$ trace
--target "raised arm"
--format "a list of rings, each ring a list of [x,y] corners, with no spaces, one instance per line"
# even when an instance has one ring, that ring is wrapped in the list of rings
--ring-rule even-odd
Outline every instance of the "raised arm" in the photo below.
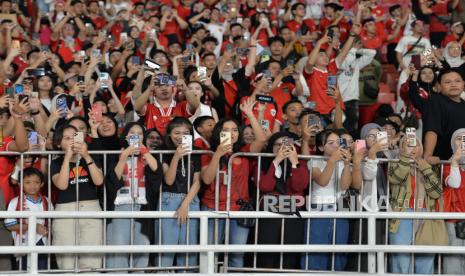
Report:
[[[246,115],[249,120],[255,136],[255,139],[250,146],[250,152],[260,153],[263,148],[267,140],[266,134],[258,121],[253,113],[253,108],[255,105],[256,101],[250,97],[245,101],[245,102],[240,105],[240,108],[242,112]]]

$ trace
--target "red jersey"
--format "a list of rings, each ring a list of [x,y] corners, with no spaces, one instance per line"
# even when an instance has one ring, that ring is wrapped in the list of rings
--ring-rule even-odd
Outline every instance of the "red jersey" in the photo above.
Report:
[[[459,188],[455,189],[445,185],[443,190],[444,204],[444,212],[458,212],[462,213],[465,212],[465,186],[464,182],[465,178],[465,172],[459,168],[462,180],[460,184]],[[443,173],[444,183],[446,183],[445,181],[450,174],[450,165],[446,164],[443,168]],[[455,222],[455,220],[448,220],[448,222]]]
[[[301,29],[302,25],[305,24],[310,32],[314,32],[318,30],[317,29],[316,25],[312,19],[307,19],[303,21],[302,24],[296,21],[297,20],[292,20],[287,23],[287,26],[291,31],[296,32],[300,29]],[[303,35],[305,35],[304,33]]]
[[[271,103],[266,103],[265,106],[265,110],[263,114],[263,118],[261,122],[259,122],[262,126],[266,126],[267,125],[270,132],[273,132],[273,130],[275,122],[277,122],[282,125],[282,115],[280,110],[278,109],[277,111],[277,107],[275,104]],[[259,114],[259,107],[260,103],[257,102],[253,108],[253,112],[256,118],[258,118]],[[243,119],[245,119],[245,124],[248,125],[250,124],[249,118],[248,120],[243,112]],[[245,102],[249,97],[250,96],[246,96],[241,99],[241,104]]]
[[[3,194],[3,197],[5,201],[5,204],[7,207],[11,199],[15,197],[15,193],[13,187],[9,183],[9,176],[13,171],[15,166],[16,160],[14,157],[0,156],[0,163],[2,164],[0,167],[0,189]],[[14,141],[13,137],[8,136],[3,138],[3,143],[1,147],[0,146],[0,151],[8,151],[8,146],[9,148],[10,143]]]
[[[447,6],[448,6],[448,1],[443,1],[445,2],[438,2],[434,5],[431,8],[433,13],[432,13],[430,25],[430,32],[448,32],[448,26],[443,23],[439,20],[438,16],[444,16],[448,17],[449,13]]]
[[[446,47],[448,43],[455,41],[457,41],[458,42],[460,38],[459,39],[454,36],[453,34],[448,34],[450,35],[447,35],[444,39],[441,44],[441,47],[444,48]],[[463,47],[465,50],[465,41],[462,45],[462,49]]]
[[[206,139],[204,138],[200,136],[200,137],[195,139],[193,145],[200,150],[208,150],[210,149],[210,145],[209,145],[208,141],[204,140]]]
[[[325,115],[329,114],[335,107],[335,103],[334,99],[327,95],[327,79],[329,75],[336,75],[338,69],[335,60],[332,60],[329,64],[327,70],[323,70],[313,67],[313,71],[310,73],[306,72],[306,70],[303,70],[303,74],[306,80],[311,92],[309,98],[308,96],[308,101],[314,101],[316,104],[316,109],[320,114]],[[343,108],[343,103],[341,99],[341,105]]]
[[[145,124],[147,129],[155,128],[159,131],[161,135],[165,135],[166,126],[170,122],[172,118],[177,116],[182,117],[186,117],[187,119],[191,115],[188,110],[187,102],[185,101],[178,104],[173,100],[168,108],[162,108],[156,101],[154,104],[150,103],[146,104],[145,119]]]
[[[248,202],[249,196],[248,188],[249,176],[249,159],[246,157],[235,157],[232,162],[232,170],[230,196],[230,211],[240,211],[240,206],[236,203],[240,199]],[[228,171],[227,166],[220,167],[220,172],[226,172],[219,174],[219,210],[226,210],[227,194],[227,182],[224,178]],[[215,203],[216,179],[214,179],[207,187],[201,200],[202,204],[210,208],[215,209]],[[205,154],[201,156],[201,164],[202,168],[207,167],[210,163],[213,155]],[[250,145],[245,145],[241,150],[241,152],[250,152]]]
[[[292,92],[293,92],[295,88],[294,84],[290,83],[280,83],[277,88],[276,88],[270,93],[276,103],[278,107],[278,110],[282,110],[283,105],[287,102],[292,99]]]
[[[386,30],[389,35],[393,34],[396,27],[396,20],[395,20],[391,18],[389,19],[388,19],[385,25]],[[399,31],[398,35],[391,41],[388,43],[398,43],[402,37],[404,32],[404,27],[402,26]],[[387,35],[386,38],[387,40]]]
[[[56,41],[52,41],[52,45],[51,46],[54,51],[55,52],[63,59],[64,63],[68,63],[74,61],[74,53],[80,51],[83,45],[83,43],[79,38],[75,38],[74,41],[74,47],[72,48],[68,47],[66,44],[64,40],[60,39]]]

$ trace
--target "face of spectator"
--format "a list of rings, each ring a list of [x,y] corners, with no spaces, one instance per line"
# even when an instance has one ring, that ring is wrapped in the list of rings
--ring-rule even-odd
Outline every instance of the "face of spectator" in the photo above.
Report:
[[[49,76],[42,76],[38,81],[38,89],[41,91],[50,91],[52,88],[52,81]]]
[[[215,9],[214,8],[211,12],[210,17],[210,21],[213,22],[219,22],[221,17],[221,14],[219,10]]]
[[[281,70],[279,63],[275,62],[273,62],[269,64],[268,69],[269,71],[270,69],[271,75],[274,79],[275,78],[280,74]]]
[[[326,53],[327,52],[320,52],[318,55],[316,63],[317,66],[321,66],[324,67],[328,66],[329,62],[329,59]]]
[[[389,116],[388,119],[393,122],[397,124],[399,126],[403,125],[402,124],[402,122],[401,118],[400,118],[397,116]]]
[[[371,9],[367,8],[363,8],[365,9],[362,9],[361,16],[362,20],[367,19],[372,17]]]
[[[333,8],[329,7],[325,7],[324,10],[324,12],[327,18],[329,19],[333,19],[335,12]]]
[[[423,34],[424,30],[424,25],[422,21],[417,20],[412,30],[414,31],[412,32],[415,32],[419,34]]]
[[[84,7],[82,3],[76,3],[73,7],[76,14],[79,15],[83,13],[83,9]]]
[[[62,32],[64,37],[73,37],[75,33],[75,29],[74,29],[73,25],[72,25],[68,23],[63,27]]]
[[[429,68],[424,68],[420,73],[420,78],[422,82],[428,83],[432,83],[434,79],[434,75],[435,77],[433,70]]]
[[[213,55],[209,55],[205,57],[203,62],[206,68],[210,70],[215,68],[216,66],[216,57]]]
[[[154,61],[158,64],[163,67],[164,66],[168,65],[168,60],[165,54],[163,53],[158,53],[154,55]]]
[[[62,150],[66,152],[71,145],[72,145],[76,131],[72,128],[66,128],[63,132],[63,137],[60,143],[60,146]]]
[[[135,11],[136,15],[141,16],[143,16],[144,12],[144,7],[145,9],[144,5],[137,5]]]
[[[448,48],[447,49],[449,56],[453,58],[460,57],[461,55],[461,47],[459,43],[457,42],[451,42]]]
[[[268,7],[268,1],[266,0],[258,0],[258,5],[257,5],[260,10],[266,10]]]
[[[366,141],[367,149],[371,148],[376,142],[377,137],[377,133],[380,131],[377,129],[371,129],[366,137]]]
[[[8,79],[12,79],[15,75],[14,67],[12,65],[8,66],[8,67],[6,71],[6,76]]]
[[[187,7],[190,7],[194,1],[195,0],[182,0],[182,4]]]
[[[94,14],[98,14],[99,12],[99,7],[97,2],[91,2],[89,5],[89,9],[90,13]]]
[[[177,147],[182,144],[182,136],[185,135],[191,135],[190,130],[188,126],[183,124],[173,128],[172,131],[168,134],[174,146]]]
[[[201,29],[199,30],[195,33],[195,37],[196,37],[200,40],[201,40],[207,36],[207,33],[205,29]]]
[[[457,149],[461,149],[462,145],[462,136],[465,135],[465,132],[461,132],[463,133],[458,133],[458,134],[455,139],[454,142],[456,150]]]
[[[213,52],[216,46],[216,43],[212,41],[209,41],[203,44],[203,48],[204,48],[206,52]]]
[[[397,9],[395,9],[392,13],[392,17],[395,18],[400,18],[401,14],[401,9],[399,8]]]
[[[168,50],[169,55],[174,57],[175,56],[176,56],[182,53],[182,49],[180,44],[176,43],[172,43],[174,44],[169,45]]]
[[[138,28],[136,27],[132,27],[130,30],[130,34],[129,32],[130,37],[134,39],[139,38],[140,34],[140,32]]]
[[[199,84],[195,82],[190,82],[187,87],[187,91],[188,93],[192,93],[198,99],[200,99],[201,98],[203,94],[203,90],[200,84]]]
[[[281,137],[276,140],[275,141],[273,145],[273,153],[276,154],[278,153],[281,148],[283,144],[283,139],[286,138],[290,138],[286,136],[283,137]]]
[[[137,135],[140,139],[141,144],[144,139],[144,130],[138,125],[133,125],[129,130],[127,136],[126,135],[126,140],[128,143],[129,145],[129,137],[133,135]]]
[[[121,58],[121,52],[115,51],[111,53],[110,58],[110,63],[114,66]]]
[[[223,125],[222,131],[231,133],[231,138],[232,144],[234,144],[238,142],[239,136],[239,128],[234,121],[226,121]]]
[[[275,42],[270,45],[270,50],[272,54],[272,55],[277,56],[281,56],[283,52],[284,46],[281,42]]]
[[[236,26],[238,25],[234,26],[231,30],[231,36],[233,37],[237,36],[241,36],[242,34],[242,27],[240,26]]]
[[[212,119],[208,119],[204,121],[201,126],[198,127],[198,131],[202,136],[208,140],[211,138],[212,132],[216,122]]]
[[[172,99],[173,95],[173,88],[172,86],[164,85],[157,85],[159,84],[155,85],[155,96],[157,99],[164,100],[168,100]]]
[[[157,131],[153,131],[148,134],[146,142],[147,142],[147,146],[152,150],[155,150],[161,147],[162,143],[163,143],[162,138]]]
[[[455,34],[459,35],[463,35],[464,31],[464,28],[462,24],[459,24],[457,25],[452,28],[452,32]]]
[[[255,8],[257,4],[257,1],[255,0],[248,0],[246,1],[247,7],[251,8]]]
[[[5,126],[8,121],[9,117],[7,113],[3,113],[1,114],[0,115],[0,126]]]
[[[382,129],[387,132],[387,133],[389,140],[395,137],[396,135],[396,131],[394,127],[390,124],[387,124],[383,126]]]
[[[84,132],[82,133],[86,134],[88,133],[88,129],[86,124],[81,120],[76,120],[78,119],[70,121],[70,125],[71,125],[78,129],[79,132]]]
[[[339,149],[339,136],[334,133],[332,133],[327,137],[325,145],[319,147],[322,152],[324,153],[324,156],[330,156],[336,151]]]
[[[290,42],[292,39],[292,32],[288,29],[286,28],[281,30],[280,35],[285,41],[286,42]]]
[[[299,17],[304,17],[306,13],[305,7],[302,5],[298,5],[296,9],[295,10],[295,15]]]
[[[442,76],[440,83],[440,90],[443,94],[448,96],[451,97],[456,97],[460,95],[464,89],[464,82],[462,78],[458,73],[454,72],[450,72]]]
[[[40,177],[36,175],[30,175],[28,176],[23,178],[23,187],[25,194],[32,196],[38,196],[40,192],[41,186],[42,188],[42,183]]]
[[[284,114],[285,120],[292,124],[296,124],[295,125],[299,124],[299,117],[303,109],[303,108],[302,104],[298,103],[293,103],[288,106],[286,110],[286,113]]]
[[[2,2],[1,7],[2,14],[3,13],[10,13],[12,8],[12,3],[10,2],[4,1],[6,2]]]
[[[253,131],[251,127],[246,127],[244,130],[243,137],[244,143],[247,144],[252,144],[255,139],[255,137]]]
[[[105,116],[103,116],[102,119],[102,121],[99,127],[98,128],[99,135],[100,135],[103,137],[109,137],[113,136],[116,132],[116,127],[113,121],[109,118]]]
[[[369,22],[367,22],[364,26],[365,29],[368,33],[372,34],[376,34],[376,27],[375,22],[371,21]]]
[[[45,143],[46,150],[52,150],[54,149],[53,144],[53,131],[49,131],[49,133],[47,135]]]
[[[24,41],[20,44],[21,53],[25,55],[31,51],[31,46],[28,42]]]

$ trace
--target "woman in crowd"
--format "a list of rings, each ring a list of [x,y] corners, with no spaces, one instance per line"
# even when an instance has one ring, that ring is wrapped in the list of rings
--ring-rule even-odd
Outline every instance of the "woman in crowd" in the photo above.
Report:
[[[51,178],[53,183],[58,189],[57,203],[55,209],[57,211],[101,211],[97,195],[97,187],[103,184],[104,177],[102,171],[92,159],[87,150],[87,146],[86,142],[77,137],[84,137],[83,133],[77,134],[78,130],[74,126],[68,125],[60,126],[54,133],[53,140],[54,147],[58,150],[63,151],[64,155],[57,158],[52,161],[50,171]],[[53,245],[74,245],[76,242],[76,237],[80,237],[77,241],[77,245],[98,245],[102,244],[102,221],[97,219],[54,219],[52,226]],[[80,254],[78,264],[79,268],[84,268],[91,269],[100,268],[102,264],[101,256],[97,254]],[[75,259],[76,255],[70,254],[57,255],[57,264],[60,269],[73,269],[75,265]]]
[[[465,212],[465,169],[464,165],[465,151],[463,145],[463,136],[465,136],[465,129],[462,128],[455,131],[452,136],[451,145],[454,155],[452,156],[450,165],[444,165],[443,172],[444,180],[444,212]],[[454,246],[465,246],[465,222],[462,220],[448,220],[446,223],[449,241],[449,245]],[[465,256],[458,254],[443,254],[443,272],[446,274],[450,274],[461,275],[465,274]]]
[[[414,212],[435,211],[435,200],[442,196],[442,188],[439,180],[437,176],[433,171],[431,166],[421,157],[423,153],[423,148],[421,143],[418,139],[414,140],[410,138],[404,137],[400,143],[400,162],[391,164],[388,177],[389,179],[389,200],[392,211],[397,212]],[[414,273],[427,274],[432,274],[434,271],[434,254],[415,254],[414,267],[411,266],[411,253],[393,253],[390,257],[390,261],[389,265],[391,273]],[[415,235],[417,228],[421,221],[417,223],[411,219],[394,219],[389,221],[389,244],[400,245],[410,245],[415,243],[412,239]]]
[[[117,163],[109,164],[108,168],[114,168],[109,170],[106,176],[105,182],[107,194],[107,210],[122,211],[155,211],[162,178],[162,171],[159,162],[150,154],[149,150],[145,145],[145,138],[144,128],[141,124],[133,122],[126,125],[121,136],[122,152]],[[151,219],[137,219],[135,220],[123,218],[121,219],[112,219],[107,228],[107,244],[112,245],[149,245],[153,230],[153,224]],[[106,261],[107,268],[148,267],[149,253],[133,254],[132,265],[130,265],[130,254],[114,254],[108,254]]]
[[[215,152],[213,156],[207,155],[202,155],[202,168],[201,173],[202,181],[207,185],[202,200],[202,210],[206,211],[219,210],[226,210],[239,211],[242,204],[249,201],[249,192],[248,188],[249,172],[249,160],[245,157],[237,157],[230,161],[229,158],[232,154],[242,152],[249,152],[256,153],[261,152],[266,140],[265,134],[262,128],[252,112],[255,100],[249,99],[241,105],[241,109],[250,121],[256,139],[250,144],[243,146],[242,141],[243,135],[240,129],[240,124],[234,120],[226,118],[219,121],[215,126],[212,133],[211,145],[211,149]],[[237,220],[233,219],[229,221],[229,244],[246,244],[249,231],[249,228],[239,225]],[[209,220],[209,244],[220,243],[224,240],[225,220],[218,220],[218,232],[215,234],[215,220]],[[236,267],[243,267],[243,253],[231,253],[228,257],[229,266]],[[229,191],[230,191],[230,202],[227,201],[227,185],[223,185],[228,181],[228,162],[232,162],[232,169],[234,175],[231,179]],[[216,187],[216,181],[219,181],[219,197],[218,202],[215,201]],[[216,180],[217,170],[220,170],[220,178]],[[226,139],[220,139],[220,136],[227,137]],[[214,237],[218,237],[217,241]]]
[[[277,210],[276,207],[279,203],[287,201],[289,207],[293,206],[297,203],[304,203],[305,190],[308,188],[309,178],[308,170],[306,166],[306,160],[298,160],[298,154],[292,138],[289,138],[285,132],[278,132],[271,136],[264,152],[277,154],[275,158],[263,158],[262,164],[260,172],[260,180],[258,185],[260,202],[259,206],[260,210],[292,214],[296,213],[304,209],[304,206],[296,206],[297,210]],[[288,219],[269,219],[258,219],[258,237],[257,244],[302,244],[304,235],[304,220],[292,218]],[[264,268],[279,268],[280,260],[280,253],[259,253],[257,257],[257,266]],[[300,268],[299,257],[300,253],[283,253],[283,268],[294,269]],[[254,176],[258,174],[256,170]]]
[[[310,160],[308,163],[308,169],[312,171],[312,182],[310,202],[312,211],[337,211],[338,208],[337,203],[341,196],[352,184],[352,172],[350,166],[352,155],[348,149],[341,147],[339,134],[332,130],[326,130],[317,134],[316,139],[316,144],[318,148],[318,152],[329,160],[322,159]],[[333,219],[311,219],[306,225],[305,229],[309,229],[310,233],[305,236],[306,244],[347,244],[348,240],[348,219],[336,219],[336,226]],[[301,264],[302,268],[312,270],[332,270],[332,262],[331,254],[325,253],[305,253],[301,259]],[[336,271],[344,269],[347,261],[347,257],[344,253],[335,254],[334,267]],[[335,240],[333,240],[333,231],[336,231],[335,235]]]
[[[199,223],[197,219],[189,219],[187,214],[191,211],[200,211],[200,201],[197,195],[200,189],[200,157],[197,155],[190,155],[192,145],[193,129],[192,125],[188,119],[181,117],[176,117],[167,125],[167,133],[165,137],[165,142],[167,150],[176,150],[174,155],[168,155],[163,160],[163,167],[164,179],[160,206],[159,211],[176,211],[177,219],[160,219],[160,228],[155,231],[161,230],[160,237],[161,244],[198,244]],[[181,266],[192,266],[197,265],[197,254],[188,254],[178,253],[176,259],[176,265]],[[175,253],[166,253],[161,255],[161,266],[165,267],[174,265]],[[183,143],[183,137],[191,136],[190,144]]]

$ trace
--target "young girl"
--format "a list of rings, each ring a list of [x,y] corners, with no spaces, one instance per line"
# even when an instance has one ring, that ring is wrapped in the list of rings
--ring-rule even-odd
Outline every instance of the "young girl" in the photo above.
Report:
[[[465,151],[462,145],[462,138],[465,134],[465,128],[461,128],[454,132],[451,139],[451,147],[454,153],[454,154],[451,158],[451,165],[444,165],[443,172],[444,180],[444,212],[465,212],[465,185],[463,184],[465,179],[465,170],[464,166],[458,164],[463,163],[465,156]],[[465,274],[465,256],[457,254],[443,254],[443,269],[445,274],[450,274],[461,275]],[[465,246],[465,239],[458,238],[457,234],[458,226],[456,229],[456,224],[459,225],[464,223],[464,221],[456,220],[447,220],[446,224],[448,231],[449,241],[449,245],[454,246]]]
[[[215,126],[212,133],[211,145],[211,149],[215,151],[214,156],[206,155],[202,155],[202,167],[201,176],[203,181],[207,186],[202,201],[202,210],[226,210],[227,205],[230,204],[230,210],[235,211],[240,210],[240,202],[249,200],[248,182],[249,178],[249,160],[245,157],[237,157],[232,162],[232,170],[234,173],[231,179],[231,183],[227,183],[225,178],[228,171],[227,164],[231,154],[239,152],[260,152],[266,141],[265,133],[255,117],[252,110],[256,102],[249,98],[241,105],[241,109],[249,119],[256,138],[252,143],[245,146],[242,143],[243,136],[240,130],[240,126],[235,120],[226,118],[219,121]],[[249,229],[238,224],[236,220],[230,220],[229,244],[246,244],[249,231]],[[243,267],[243,253],[231,253],[229,256],[229,266],[236,267]],[[225,220],[219,220],[217,237],[219,237],[217,242],[221,243],[224,238]],[[215,243],[214,234],[215,224],[214,220],[209,220],[209,244]],[[219,198],[215,198],[216,190],[216,176],[218,168],[220,170],[219,189]],[[230,133],[231,140],[220,143],[220,132]],[[231,185],[230,203],[227,202],[227,184]]]
[[[200,211],[199,199],[197,195],[200,188],[200,160],[198,155],[187,156],[190,152],[192,145],[182,144],[183,136],[188,135],[193,136],[193,128],[188,119],[181,117],[176,117],[167,125],[167,133],[165,137],[166,148],[169,150],[177,150],[173,155],[168,155],[163,161],[164,185],[163,183],[160,210],[163,211],[176,211],[177,215],[177,219],[160,219],[161,235],[160,240],[162,244],[198,244],[198,237],[199,225],[198,220],[194,219],[188,220],[188,211]],[[197,258],[196,254],[181,254],[176,255],[176,266],[197,265]],[[167,253],[161,255],[161,266],[173,266],[175,253]],[[185,259],[188,255],[188,261]]]
[[[50,204],[48,199],[40,193],[41,188],[44,184],[44,175],[37,168],[28,167],[23,170],[23,193],[22,197],[16,197],[9,202],[8,211],[37,211],[41,212],[51,210],[53,210],[53,206]],[[23,246],[28,244],[28,224],[25,219],[20,222],[16,219],[5,219],[5,225],[11,232],[16,246]],[[36,232],[36,245],[48,245],[47,239],[48,235],[48,227],[46,224],[46,219],[37,219]],[[47,269],[47,254],[39,254],[38,269]],[[27,269],[27,256],[17,257],[17,267],[23,270]]]
[[[430,165],[420,157],[423,155],[421,142],[417,139],[416,146],[410,146],[406,136],[400,142],[400,162],[391,165],[389,172],[389,201],[393,212],[411,212],[426,211],[426,209],[434,211],[436,196],[432,198],[432,193],[424,187],[436,187],[431,191],[442,190],[437,175],[433,171]],[[434,270],[434,254],[415,254],[414,259],[414,267],[412,267],[411,257],[411,253],[392,253],[390,260],[390,272],[395,273],[408,273],[433,274]],[[421,221],[415,222],[411,219],[394,219],[389,221],[389,244],[400,245],[410,245],[415,243],[413,239],[416,229],[415,225],[420,225]]]
[[[276,154],[276,158],[264,158],[261,166],[259,187],[260,197],[260,209],[267,211],[274,211],[272,210],[262,209],[271,202],[281,202],[285,201],[290,202],[289,196],[296,196],[294,203],[298,201],[296,197],[303,198],[309,182],[309,175],[305,160],[298,160],[295,146],[288,136],[286,132],[279,132],[272,135],[265,150],[266,153],[272,153]],[[303,244],[304,230],[304,220],[291,218],[284,220],[284,225],[282,225],[282,219],[259,219],[258,224],[258,237],[257,244],[279,244],[282,242],[285,244]],[[280,253],[259,253],[257,257],[257,266],[264,268],[279,268],[280,260]],[[300,269],[299,257],[300,253],[283,253],[283,268],[294,269]],[[292,213],[296,211],[289,210],[288,212]],[[256,170],[254,176],[258,175]]]
[[[103,184],[103,174],[101,170],[92,159],[87,150],[87,144],[76,138],[77,129],[69,124],[58,128],[54,133],[53,142],[56,149],[62,150],[65,154],[52,161],[50,171],[53,184],[59,189],[56,207],[56,211],[101,211],[97,195],[97,187]],[[76,241],[76,235],[78,235],[78,245],[98,245],[102,244],[102,224],[101,220],[95,219],[79,219],[76,223],[76,219],[54,219],[52,228],[53,240],[53,245],[74,245]],[[94,254],[83,254],[79,256],[79,268],[101,268],[101,256]],[[73,269],[75,265],[75,255],[71,254],[61,254],[57,256],[57,264],[60,269]]]
[[[309,161],[308,166],[312,171],[311,204],[312,211],[336,211],[338,207],[337,202],[352,183],[352,174],[350,166],[350,162],[352,157],[349,150],[340,147],[338,134],[332,130],[326,130],[317,134],[316,141],[318,152],[328,159],[318,159]],[[334,219],[311,219],[309,225],[310,226],[309,241],[306,236],[307,244],[347,244],[348,240],[348,219],[337,219],[335,227],[334,224]],[[319,270],[332,270],[332,258],[330,254],[326,253],[313,253],[309,254],[305,253],[302,258],[301,264],[304,269]],[[344,254],[335,254],[334,267],[336,271],[344,269],[347,261],[347,256]],[[333,240],[333,233],[336,226],[335,240]],[[308,230],[308,223],[305,225]]]
[[[107,190],[107,210],[124,211],[154,211],[157,202],[160,185],[162,180],[161,167],[156,159],[150,154],[149,150],[145,145],[145,138],[144,129],[141,124],[133,122],[126,125],[121,136],[121,143],[123,146],[122,152],[117,163],[109,164],[109,168],[115,168],[108,171],[105,181]],[[151,231],[153,223],[151,219],[136,219],[131,225],[131,219],[128,218],[112,219],[107,229],[107,243],[110,245],[146,245],[150,244]],[[114,268],[119,267],[126,268],[131,266],[130,262],[130,254],[109,254],[106,260],[107,268]],[[150,258],[148,253],[134,254],[132,267],[146,267]],[[133,232],[131,241],[131,227]]]

